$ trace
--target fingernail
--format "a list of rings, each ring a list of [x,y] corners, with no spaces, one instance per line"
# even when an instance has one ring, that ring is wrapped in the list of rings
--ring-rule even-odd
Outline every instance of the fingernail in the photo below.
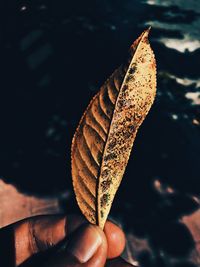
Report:
[[[96,252],[99,247],[102,243],[102,238],[100,233],[96,226],[91,225],[87,225],[80,228],[73,238],[69,242],[67,246],[67,251],[71,253],[80,263],[84,263],[91,259],[92,257]]]

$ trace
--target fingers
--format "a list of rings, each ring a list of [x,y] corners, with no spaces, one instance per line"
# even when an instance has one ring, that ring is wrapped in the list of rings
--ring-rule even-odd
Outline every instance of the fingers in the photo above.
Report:
[[[58,253],[52,257],[44,267],[50,266],[51,267],[101,267],[105,264],[107,256],[107,243],[105,235],[102,230],[98,227],[93,225],[88,224],[82,226],[76,231],[72,234],[66,247],[63,251]]]
[[[14,225],[14,233],[16,262],[16,266],[21,264],[33,255],[39,252],[45,251],[54,246],[55,246],[63,240],[69,235],[86,222],[84,218],[80,216],[72,216],[74,215],[66,217],[62,216],[41,216],[25,220],[21,222]],[[124,248],[125,244],[125,238],[124,234],[120,228],[111,222],[107,222],[104,230],[106,237],[108,245],[107,257],[111,259],[119,256],[122,252]]]
[[[123,231],[116,225],[109,221],[107,221],[105,225],[104,231],[107,239],[108,244],[108,248],[107,257],[109,259],[115,258],[121,255],[125,247],[125,235]]]
[[[22,263],[35,254],[45,251],[50,248],[57,245],[61,241],[66,238],[66,236],[77,229],[81,225],[86,221],[80,216],[74,216],[72,215],[67,217],[67,220],[65,216],[41,216],[35,217],[22,221],[18,223],[13,226],[14,230],[15,249],[16,267]]]
[[[71,253],[80,263],[84,263],[88,261],[96,252],[98,248],[102,245],[104,239],[104,235],[102,231],[97,227],[92,225],[84,225],[77,230],[75,234],[73,234],[67,245],[67,251]]]
[[[14,228],[15,252],[16,262],[16,266],[21,264],[33,255],[39,252],[44,251],[53,246],[57,244],[65,238],[65,227],[66,221],[65,217],[61,216],[42,216],[38,217],[32,218],[31,219],[23,221],[13,226]]]

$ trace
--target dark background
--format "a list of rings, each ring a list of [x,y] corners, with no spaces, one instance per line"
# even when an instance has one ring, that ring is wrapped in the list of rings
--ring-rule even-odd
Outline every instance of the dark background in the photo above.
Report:
[[[73,135],[82,113],[92,97],[111,73],[126,57],[129,46],[148,25],[153,25],[150,40],[157,59],[158,77],[158,91],[155,103],[138,134],[122,185],[116,198],[111,214],[121,222],[127,230],[139,236],[148,236],[155,251],[166,251],[178,237],[167,241],[160,240],[161,233],[167,225],[169,232],[166,237],[172,236],[181,228],[176,221],[182,216],[198,209],[199,205],[194,199],[198,199],[200,194],[200,176],[199,172],[200,160],[200,80],[199,76],[200,46],[199,36],[200,30],[200,5],[199,1],[174,1],[96,0],[90,1],[49,1],[20,1],[8,0],[0,3],[0,156],[0,177],[9,183],[15,184],[19,190],[30,195],[57,195],[67,190],[72,193],[70,170],[70,148]],[[187,243],[181,242],[181,253],[174,244],[171,253],[182,257],[188,253],[187,248],[191,247],[190,238],[186,238]],[[72,199],[66,204],[68,209],[73,210],[76,205]],[[162,248],[163,241],[167,247]]]

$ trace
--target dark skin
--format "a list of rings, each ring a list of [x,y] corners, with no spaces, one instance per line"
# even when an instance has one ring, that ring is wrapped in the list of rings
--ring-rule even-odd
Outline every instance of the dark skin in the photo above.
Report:
[[[13,264],[16,267],[20,266],[27,267],[31,266],[44,267],[104,267],[131,267],[119,257],[125,246],[125,236],[122,230],[116,225],[109,221],[106,222],[104,232],[97,226],[89,224],[81,216],[40,216],[24,220],[4,229],[4,236],[12,230],[13,240],[13,253],[14,257]],[[36,263],[30,261],[36,258]],[[45,260],[43,259],[45,254]]]

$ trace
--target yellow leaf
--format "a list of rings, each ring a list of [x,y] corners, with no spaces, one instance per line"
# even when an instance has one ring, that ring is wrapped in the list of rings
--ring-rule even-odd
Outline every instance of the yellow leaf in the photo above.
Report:
[[[140,37],[135,41],[131,47],[128,62],[117,69],[105,83],[90,103],[82,117],[73,139],[71,153],[73,186],[78,204],[82,212],[90,223],[96,224],[103,228],[111,207],[114,197],[122,179],[127,164],[137,131],[150,109],[155,97],[156,89],[156,64],[154,54],[149,44],[148,39],[149,29],[142,33]]]

